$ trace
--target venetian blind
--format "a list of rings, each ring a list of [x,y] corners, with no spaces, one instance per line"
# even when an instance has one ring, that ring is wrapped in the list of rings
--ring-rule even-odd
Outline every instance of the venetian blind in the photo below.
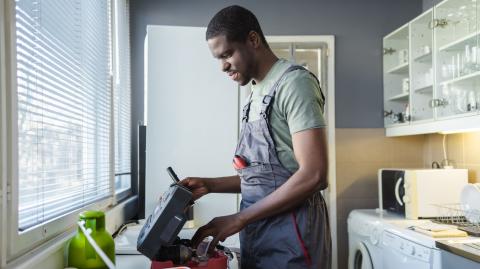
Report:
[[[130,63],[130,42],[128,0],[115,0],[115,21],[116,27],[115,44],[115,71],[114,104],[115,148],[115,189],[117,193],[131,188],[131,96]]]
[[[111,56],[110,5],[108,0],[16,0],[16,37],[18,144],[19,209],[18,214],[19,230],[23,230],[65,214],[111,195],[110,177],[111,81]]]

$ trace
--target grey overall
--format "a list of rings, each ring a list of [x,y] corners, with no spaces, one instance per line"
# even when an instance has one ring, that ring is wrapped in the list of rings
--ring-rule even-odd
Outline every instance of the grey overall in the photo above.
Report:
[[[331,268],[331,241],[327,210],[325,202],[320,192],[317,192],[298,207],[293,210],[258,221],[247,226],[240,232],[241,254],[241,267],[250,269],[259,268],[265,269],[272,268]],[[288,72],[299,69],[306,70],[299,66],[290,66],[281,76],[270,90],[269,94],[264,96],[259,120],[249,122],[248,117],[251,101],[243,108],[242,130],[235,154],[241,157],[247,161],[247,167],[237,170],[241,180],[241,190],[242,196],[241,211],[270,194],[282,185],[291,177],[292,173],[280,163],[271,134],[269,116],[276,92],[284,77]]]

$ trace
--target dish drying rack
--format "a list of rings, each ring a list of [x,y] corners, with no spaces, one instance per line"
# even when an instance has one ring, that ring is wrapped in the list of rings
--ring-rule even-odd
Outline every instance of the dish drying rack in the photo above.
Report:
[[[473,236],[480,237],[480,211],[466,209],[462,204],[442,204],[440,205],[436,204],[432,206],[434,206],[437,208],[439,217],[432,218],[432,221],[437,223],[453,225],[457,226],[459,230],[462,230]]]

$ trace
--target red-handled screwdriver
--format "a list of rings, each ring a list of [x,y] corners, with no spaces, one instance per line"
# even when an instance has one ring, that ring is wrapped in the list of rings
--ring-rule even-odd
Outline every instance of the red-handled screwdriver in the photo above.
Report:
[[[235,155],[233,159],[233,167],[237,170],[242,169],[246,167],[247,167],[247,163],[241,156],[237,155]]]

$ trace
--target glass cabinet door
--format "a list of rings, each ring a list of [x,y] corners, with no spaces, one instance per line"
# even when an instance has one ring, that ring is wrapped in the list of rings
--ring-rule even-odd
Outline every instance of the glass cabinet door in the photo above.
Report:
[[[408,123],[410,119],[409,94],[410,85],[409,80],[409,28],[407,24],[387,36],[383,40],[383,75],[384,91],[384,120],[385,126]]]
[[[432,120],[434,116],[431,104],[433,99],[433,51],[433,32],[432,28],[433,14],[433,8],[415,19],[410,24],[411,56],[411,79],[410,83],[411,93],[411,122],[426,120]]]
[[[480,97],[480,67],[479,62],[480,52],[480,48],[478,40],[478,19],[477,12],[478,6],[476,0],[446,0],[434,7],[434,26],[436,58],[436,69],[435,98],[431,105],[435,106],[437,118],[474,115],[478,113],[478,108]]]

